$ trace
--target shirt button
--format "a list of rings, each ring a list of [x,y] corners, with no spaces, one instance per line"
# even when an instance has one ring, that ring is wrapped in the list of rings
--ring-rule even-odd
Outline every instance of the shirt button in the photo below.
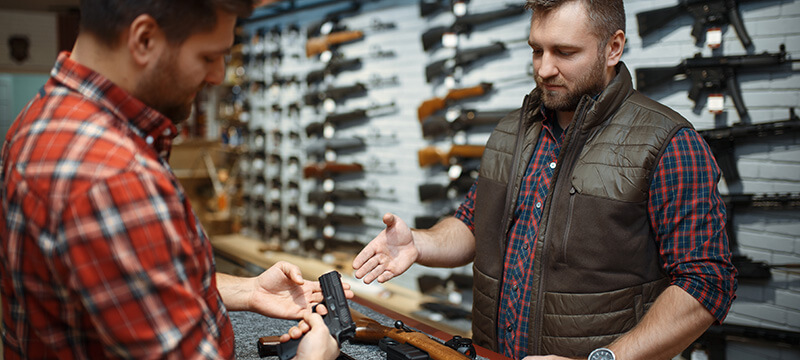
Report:
[[[167,128],[163,131],[163,135],[166,136],[170,136],[171,134],[171,129],[169,128]]]
[[[526,242],[524,245],[523,243],[523,248],[524,250],[528,250],[529,246]]]
[[[513,330],[513,326],[509,325],[506,330],[507,330],[508,333],[511,333]]]
[[[516,284],[512,286],[512,290],[516,292],[517,290],[518,292],[518,284],[517,286]]]
[[[154,138],[151,136],[147,136],[145,140],[148,145],[152,145],[154,141]]]
[[[537,202],[535,205],[535,206],[537,209],[541,208],[542,204],[541,202]]]
[[[556,162],[551,162],[549,165],[551,169],[555,169],[556,167]]]

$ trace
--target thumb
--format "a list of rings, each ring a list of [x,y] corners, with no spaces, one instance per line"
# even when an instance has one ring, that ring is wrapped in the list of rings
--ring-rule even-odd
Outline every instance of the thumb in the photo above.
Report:
[[[295,265],[287,262],[281,261],[276,265],[279,265],[281,270],[285,273],[287,277],[296,283],[296,284],[301,285],[305,282],[302,276],[300,269]]]
[[[397,219],[395,215],[391,213],[386,213],[383,217],[383,219],[382,219],[385,225],[386,223],[387,229],[395,225],[397,220],[395,219]]]
[[[308,311],[304,313],[304,321],[309,324],[312,329],[313,329],[320,326],[325,326],[325,325],[324,321],[320,314],[309,311]]]

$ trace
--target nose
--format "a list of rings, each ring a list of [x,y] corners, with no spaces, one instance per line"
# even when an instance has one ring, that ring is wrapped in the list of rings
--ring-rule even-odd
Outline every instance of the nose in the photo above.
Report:
[[[225,62],[222,58],[214,62],[214,63],[209,70],[205,79],[205,82],[212,85],[217,85],[221,84],[224,79],[225,73]]]
[[[537,75],[542,78],[545,79],[551,78],[558,75],[558,69],[557,65],[553,56],[545,52],[537,62],[535,59],[534,61],[534,65],[536,68]],[[538,66],[536,65],[538,61]]]

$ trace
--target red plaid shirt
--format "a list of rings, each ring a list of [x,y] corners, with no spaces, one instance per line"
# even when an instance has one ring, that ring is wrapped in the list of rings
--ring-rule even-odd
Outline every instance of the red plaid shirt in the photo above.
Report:
[[[233,331],[216,285],[212,248],[178,182],[166,162],[176,130],[172,122],[99,74],[69,59],[69,53],[61,53],[47,83],[17,118],[7,135],[2,152],[0,228],[4,359],[29,358],[89,359],[114,358],[135,358],[216,359],[233,357]]]
[[[736,284],[725,230],[725,208],[717,188],[720,172],[708,146],[696,131],[686,128],[676,134],[660,159],[650,186],[648,209],[650,225],[659,247],[663,268],[671,278],[671,284],[678,286],[694,297],[710,311],[720,323],[724,319],[733,300]],[[535,151],[529,163],[520,190],[505,253],[503,280],[498,315],[498,345],[502,352],[513,358],[522,358],[527,355],[529,306],[531,299],[531,283],[533,264],[533,250],[538,237],[539,223],[553,177],[561,146],[565,131],[557,139],[552,129],[552,120],[546,119]],[[475,204],[475,185],[454,215],[474,231],[473,212]]]

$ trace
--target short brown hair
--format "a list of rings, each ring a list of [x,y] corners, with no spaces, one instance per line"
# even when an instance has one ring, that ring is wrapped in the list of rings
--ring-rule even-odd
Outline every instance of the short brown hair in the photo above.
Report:
[[[526,9],[533,10],[534,16],[538,13],[546,13],[557,8],[566,3],[574,1],[579,1],[586,10],[593,32],[599,37],[600,43],[604,46],[607,41],[619,30],[625,32],[626,24],[626,19],[624,7],[622,0],[527,0],[525,5]]]
[[[169,42],[173,44],[180,44],[193,34],[211,30],[216,26],[218,9],[242,17],[247,17],[253,12],[253,0],[81,0],[80,12],[80,29],[95,36],[105,45],[114,46],[118,40],[121,33],[135,18],[143,14],[151,15],[163,30]]]

